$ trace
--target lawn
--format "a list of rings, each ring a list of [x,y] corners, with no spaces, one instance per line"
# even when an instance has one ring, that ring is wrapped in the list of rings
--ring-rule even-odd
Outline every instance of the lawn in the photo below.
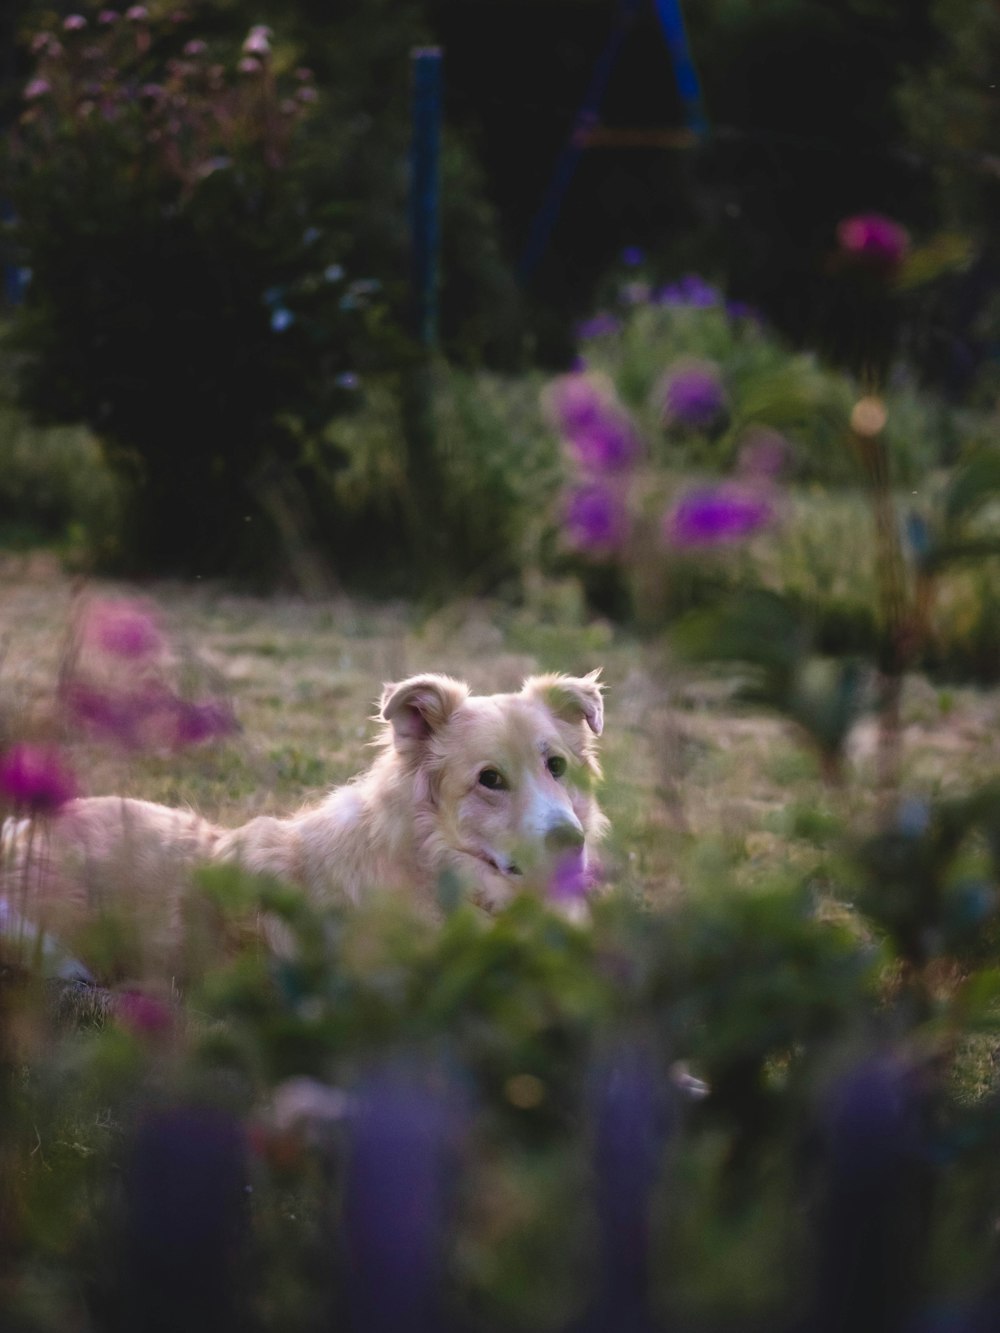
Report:
[[[70,756],[88,794],[123,793],[193,807],[213,819],[237,824],[257,813],[285,813],[365,766],[377,727],[372,715],[383,683],[427,669],[465,678],[477,692],[513,690],[532,672],[552,670],[580,673],[600,667],[607,687],[603,802],[613,822],[605,858],[610,882],[658,907],[726,865],[747,883],[820,874],[837,819],[874,811],[875,725],[864,719],[855,730],[845,784],[833,790],[821,780],[817,762],[789,723],[736,701],[729,676],[679,663],[659,637],[641,638],[585,614],[572,583],[536,586],[527,608],[477,599],[427,610],[411,602],[380,603],[344,596],[308,601],[290,595],[254,596],[199,582],[137,585],[73,578],[46,554],[4,556],[0,623],[4,724],[10,736],[52,729],[56,686],[77,598],[143,597],[157,609],[172,646],[175,670],[196,693],[222,694],[232,703],[240,730],[233,738],[181,754],[127,752],[88,739],[75,730],[65,736]],[[927,799],[968,789],[1000,768],[1000,690],[937,684],[914,674],[904,688],[903,788]]]

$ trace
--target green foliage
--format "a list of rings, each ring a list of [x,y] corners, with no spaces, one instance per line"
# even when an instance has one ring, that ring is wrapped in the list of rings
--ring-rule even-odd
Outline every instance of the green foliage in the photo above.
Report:
[[[368,285],[352,283],[341,268],[343,205],[324,189],[325,165],[337,147],[311,130],[307,119],[317,97],[310,72],[293,73],[294,51],[260,33],[252,50],[222,35],[203,40],[190,19],[122,20],[96,31],[51,32],[36,39],[37,63],[14,143],[12,188],[23,260],[32,270],[29,298],[17,330],[27,356],[23,378],[25,400],[49,419],[86,422],[97,433],[116,472],[133,486],[124,559],[147,567],[236,568],[245,560],[264,565],[275,542],[265,503],[274,469],[296,465],[302,433],[314,433],[352,400],[338,377],[361,370],[377,341],[365,333],[372,299]]]

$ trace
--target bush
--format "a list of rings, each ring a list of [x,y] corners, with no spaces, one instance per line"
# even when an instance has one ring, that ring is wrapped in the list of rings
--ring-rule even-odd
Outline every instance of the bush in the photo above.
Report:
[[[319,96],[309,70],[294,68],[294,52],[274,43],[269,29],[253,28],[241,45],[222,38],[202,39],[182,15],[158,19],[136,5],[122,19],[105,10],[95,21],[72,15],[59,30],[42,30],[31,41],[36,63],[14,138],[12,187],[23,259],[32,277],[18,333],[26,353],[25,400],[48,420],[86,422],[101,440],[113,468],[133,488],[122,560],[135,567],[199,571],[266,566],[277,541],[266,503],[274,472],[299,462],[303,443],[352,401],[354,380],[375,342],[364,333],[376,283],[352,283],[339,264],[344,205],[322,193],[323,158],[336,155],[336,144],[310,138],[309,115]]]

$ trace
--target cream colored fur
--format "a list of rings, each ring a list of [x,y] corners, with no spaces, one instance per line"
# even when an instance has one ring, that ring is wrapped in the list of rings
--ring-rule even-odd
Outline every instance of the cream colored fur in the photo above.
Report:
[[[179,938],[182,906],[194,865],[209,862],[235,862],[249,870],[303,886],[318,902],[359,901],[378,891],[400,892],[430,905],[443,874],[449,871],[484,909],[496,909],[521,888],[542,889],[560,861],[585,874],[590,849],[607,828],[591,789],[600,774],[595,745],[604,725],[601,689],[596,673],[580,678],[548,674],[527,679],[520,693],[474,696],[462,682],[428,673],[385,687],[381,700],[379,754],[367,772],[287,818],[259,817],[232,831],[217,827],[193,813],[129,798],[101,797],[76,800],[45,830],[7,824],[2,855],[8,895],[24,915],[68,939],[100,907],[133,909],[152,950],[169,949]]]

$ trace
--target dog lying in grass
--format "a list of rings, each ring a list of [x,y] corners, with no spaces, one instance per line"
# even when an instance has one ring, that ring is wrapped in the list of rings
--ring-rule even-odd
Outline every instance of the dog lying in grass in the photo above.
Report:
[[[287,818],[261,816],[234,830],[216,827],[193,812],[124,797],[81,798],[70,802],[52,822],[41,827],[7,820],[1,854],[7,897],[23,904],[22,914],[68,942],[97,910],[134,910],[153,951],[174,947],[182,931],[182,910],[193,867],[220,861],[300,886],[320,904],[344,897],[354,904],[379,891],[397,892],[430,904],[443,877],[450,873],[480,907],[495,911],[523,887],[543,892],[554,883],[572,896],[588,880],[591,848],[607,827],[592,790],[600,774],[595,743],[603,728],[602,690],[595,673],[579,678],[553,674],[529,677],[519,693],[476,696],[462,683],[443,675],[423,674],[385,687],[380,703],[380,754],[364,774]]]

